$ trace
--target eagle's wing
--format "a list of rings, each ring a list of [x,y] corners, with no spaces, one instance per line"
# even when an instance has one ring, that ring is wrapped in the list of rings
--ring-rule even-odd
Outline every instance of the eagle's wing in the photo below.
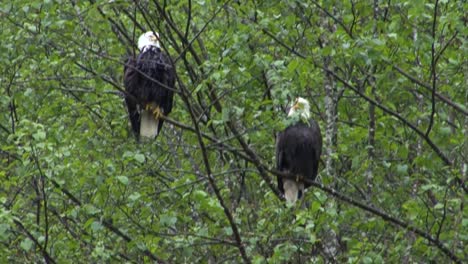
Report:
[[[320,158],[322,150],[322,138],[320,128],[318,124],[315,120],[311,119],[309,121],[309,125],[307,133],[307,137],[310,139],[307,142],[307,148],[309,151],[311,166],[310,170],[306,176],[308,180],[313,180],[317,177]],[[312,185],[305,183],[305,189]]]
[[[136,61],[133,57],[129,57],[124,66],[124,77],[125,97],[125,101],[127,108],[132,130],[138,139],[140,132],[140,116],[137,99],[134,94],[137,89],[139,84],[139,74],[136,68]]]
[[[278,170],[284,172],[293,173],[297,175],[301,173],[297,171],[296,163],[297,165],[296,159],[301,158],[298,157],[296,152],[298,147],[297,138],[296,128],[293,126],[286,128],[286,130],[278,134],[277,143],[277,149],[276,153],[277,161],[277,166]],[[283,194],[288,203],[294,204],[302,193],[303,187],[304,185],[294,179],[284,179],[281,177],[277,177],[278,187]]]
[[[285,164],[283,146],[283,132],[278,132],[276,138],[276,169],[283,172],[288,169],[286,167],[285,169]],[[278,176],[277,177],[277,181],[278,187],[281,193],[284,193],[283,182],[283,181],[282,177]]]
[[[166,116],[172,111],[173,103],[173,99],[175,87],[176,75],[175,70],[169,57],[166,53],[160,51],[161,53],[157,59],[158,60],[157,71],[158,80],[163,85],[159,89],[159,93],[158,104],[162,109],[165,116]],[[161,130],[164,120],[160,118],[158,126],[158,131],[162,131]]]

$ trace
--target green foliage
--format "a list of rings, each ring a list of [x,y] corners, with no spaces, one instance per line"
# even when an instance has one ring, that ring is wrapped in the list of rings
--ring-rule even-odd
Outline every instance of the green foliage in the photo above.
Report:
[[[422,1],[368,1],[250,1],[221,3],[217,1],[126,1],[18,1],[0,2],[0,88],[0,236],[0,262],[25,263],[47,262],[48,257],[59,263],[143,262],[192,263],[244,262],[263,263],[347,262],[352,263],[446,262],[449,257],[442,249],[419,234],[313,187],[306,192],[303,205],[288,207],[276,196],[268,181],[275,183],[275,175],[262,172],[262,168],[275,168],[274,135],[290,123],[284,110],[294,97],[301,96],[310,100],[312,116],[320,123],[324,137],[335,127],[338,135],[324,149],[323,160],[331,159],[338,177],[330,177],[322,167],[318,180],[347,197],[375,208],[433,237],[461,261],[466,257],[468,237],[466,194],[459,181],[467,178],[467,125],[466,57],[467,49],[465,13],[467,4],[462,1],[438,1],[434,25],[435,4]],[[154,143],[138,144],[132,135],[121,95],[124,58],[136,52],[136,38],[147,29],[160,32],[163,46],[175,61],[178,75],[174,109],[169,117],[178,123],[165,122],[162,133]],[[336,112],[336,124],[326,124],[327,90],[330,78],[338,96],[332,105]],[[327,253],[333,232],[339,241],[336,256]],[[372,117],[369,100],[376,105]],[[375,122],[373,135],[368,131]]]

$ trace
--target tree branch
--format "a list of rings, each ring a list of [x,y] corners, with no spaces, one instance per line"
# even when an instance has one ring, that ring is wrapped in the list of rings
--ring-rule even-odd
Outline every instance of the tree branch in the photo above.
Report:
[[[107,220],[104,219],[102,222],[104,227],[105,227],[113,233],[125,240],[125,241],[129,243],[133,241],[133,239],[129,236],[123,233],[119,228],[115,227],[112,223]],[[64,188],[57,182],[53,179],[50,179],[54,186],[62,192],[69,199],[76,205],[81,207],[82,205],[81,201],[72,194],[71,193],[71,192]],[[159,263],[165,263],[165,261],[161,260],[151,253],[148,249],[143,249],[145,250],[142,250],[144,254],[150,258],[150,259]]]
[[[202,134],[200,130],[198,122],[186,93],[188,92],[177,75],[176,75],[182,92],[180,93],[183,100],[187,107],[193,123],[195,131],[202,153],[203,160],[208,180],[227,218],[233,232],[236,244],[243,259],[245,263],[251,263],[251,261],[247,255],[245,248],[243,244],[241,236],[234,219],[222,196],[220,191],[213,177],[205,145],[203,141]]]
[[[434,8],[433,22],[432,27],[432,34],[431,55],[431,78],[432,82],[431,101],[431,110],[430,121],[427,129],[425,135],[425,137],[429,137],[430,132],[432,128],[434,122],[434,118],[436,110],[435,100],[436,86],[437,75],[436,74],[436,63],[437,65],[436,58],[435,44],[436,40],[435,38],[436,30],[437,12],[438,4],[438,0],[436,0]]]
[[[242,147],[249,157],[251,162],[256,166],[258,171],[259,171],[260,175],[265,182],[274,193],[277,197],[281,199],[282,196],[279,190],[274,185],[268,175],[266,169],[266,167],[262,165],[259,158],[255,153],[248,145],[244,140],[235,127],[235,126],[232,122],[228,122],[228,126],[231,131],[234,135]]]
[[[48,253],[42,246],[39,242],[34,236],[34,235],[29,232],[20,221],[14,218],[13,221],[15,224],[17,226],[30,238],[39,249],[42,253],[43,256],[46,263],[57,263]]]
[[[430,91],[432,91],[431,85],[425,83],[412,76],[412,75],[404,71],[400,68],[398,66],[392,65],[392,68],[407,78],[414,83]],[[468,115],[468,110],[465,109],[461,107],[448,98],[436,92],[435,95],[437,97],[448,105],[465,115]]]
[[[424,132],[420,130],[414,125],[397,113],[382,105],[377,102],[364,94],[357,88],[350,84],[344,80],[333,71],[328,69],[324,69],[328,72],[334,76],[334,78],[341,82],[344,86],[350,89],[357,94],[370,103],[376,106],[386,113],[396,118],[412,129],[414,131],[422,138],[426,141],[426,142],[446,165],[452,167],[453,164],[429,137],[426,136]],[[455,180],[466,193],[468,193],[468,186],[466,186],[464,180],[456,176]]]
[[[346,27],[343,22],[334,16],[327,10],[322,7],[317,1],[312,1],[312,3],[318,7],[321,10],[337,24],[341,26],[350,37],[353,38],[352,32]],[[353,23],[354,25],[354,20]]]

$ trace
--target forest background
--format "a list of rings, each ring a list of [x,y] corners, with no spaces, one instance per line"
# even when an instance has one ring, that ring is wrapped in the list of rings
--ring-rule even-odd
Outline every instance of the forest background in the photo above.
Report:
[[[162,1],[108,1],[19,0],[0,2],[0,263],[105,263],[109,262],[220,263],[348,262],[353,263],[442,263],[467,261],[468,219],[466,206],[468,158],[467,6],[466,1],[379,0],[369,1],[297,0],[275,1],[216,1],[212,0]],[[158,139],[148,144],[138,144],[131,133],[123,100],[122,72],[125,59],[137,53],[136,39],[149,29],[160,33],[162,48],[171,55],[177,70],[175,106]],[[325,140],[319,178],[306,193],[303,205],[286,207],[276,187],[275,154],[275,134],[287,125],[285,109],[297,95],[311,101],[313,118],[319,122]]]

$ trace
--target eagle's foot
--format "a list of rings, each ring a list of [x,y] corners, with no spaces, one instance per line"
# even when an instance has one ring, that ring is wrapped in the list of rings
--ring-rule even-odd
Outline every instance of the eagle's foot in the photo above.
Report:
[[[155,119],[158,119],[163,116],[163,114],[162,109],[158,106],[152,109],[153,116],[154,114]]]
[[[163,114],[162,109],[154,104],[148,104],[145,106],[145,110],[152,113],[155,119],[158,119],[163,116]]]
[[[303,181],[304,177],[301,175],[296,175],[296,182],[298,182]]]

